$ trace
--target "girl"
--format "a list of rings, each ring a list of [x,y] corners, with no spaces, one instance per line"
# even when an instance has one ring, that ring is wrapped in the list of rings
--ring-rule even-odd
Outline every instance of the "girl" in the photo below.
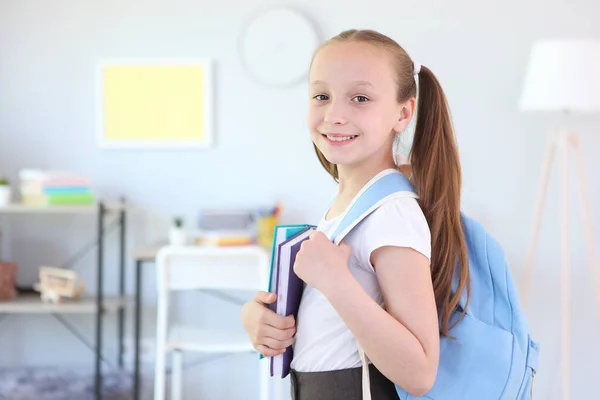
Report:
[[[306,284],[297,318],[278,316],[263,305],[275,302],[275,294],[262,292],[242,308],[242,322],[256,349],[266,356],[275,356],[294,344],[291,378],[293,398],[297,400],[362,399],[362,375],[359,345],[369,357],[370,392],[373,400],[398,399],[394,383],[414,396],[421,396],[430,390],[436,378],[439,356],[439,335],[449,335],[451,313],[457,309],[460,293],[469,288],[466,246],[460,219],[461,174],[458,154],[445,97],[438,81],[430,70],[413,62],[403,48],[387,36],[368,30],[349,30],[331,39],[317,50],[310,67],[310,97],[307,121],[318,158],[325,169],[339,184],[337,196],[319,223],[318,230],[302,246],[294,266],[295,272]],[[354,197],[374,177],[396,171],[393,148],[396,136],[406,128],[415,112],[417,90],[419,101],[409,175],[420,198],[396,198],[385,203],[348,234],[340,246],[332,244],[325,235],[333,231]],[[461,267],[457,294],[451,291],[457,259]]]

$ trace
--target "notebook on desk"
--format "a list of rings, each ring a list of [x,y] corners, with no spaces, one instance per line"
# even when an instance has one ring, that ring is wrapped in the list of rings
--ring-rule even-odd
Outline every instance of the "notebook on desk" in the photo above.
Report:
[[[278,294],[275,302],[269,306],[276,313],[283,316],[293,315],[296,319],[304,286],[304,282],[294,273],[293,266],[298,252],[303,241],[307,240],[316,227],[312,225],[280,225],[275,228],[272,250],[269,291]],[[272,376],[284,378],[289,374],[294,349],[290,345],[284,353],[271,358],[270,372]]]

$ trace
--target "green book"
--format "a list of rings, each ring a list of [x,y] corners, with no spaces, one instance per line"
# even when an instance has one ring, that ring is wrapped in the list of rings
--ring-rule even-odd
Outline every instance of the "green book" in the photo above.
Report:
[[[73,193],[71,194],[52,194],[46,195],[48,205],[83,205],[92,204],[94,201],[94,195],[91,193]]]

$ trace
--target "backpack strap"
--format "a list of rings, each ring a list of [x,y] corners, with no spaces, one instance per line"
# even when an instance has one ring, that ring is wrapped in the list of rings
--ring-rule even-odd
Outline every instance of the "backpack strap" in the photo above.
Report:
[[[329,239],[338,245],[348,233],[365,218],[385,202],[394,198],[407,197],[417,198],[416,192],[409,180],[400,171],[395,171],[379,177],[377,176],[367,183],[355,197],[350,204],[349,208]]]
[[[369,359],[360,345],[358,343],[358,349],[362,364],[362,400],[371,400],[370,383],[370,377],[368,363],[369,365]]]
[[[400,171],[395,171],[384,175],[378,175],[368,182],[355,197],[350,204],[347,211],[329,239],[338,245],[348,233],[364,219],[384,203],[394,198],[407,197],[417,198],[416,192],[408,179]],[[362,400],[371,400],[369,368],[369,358],[364,352],[359,343],[358,349],[362,364]]]

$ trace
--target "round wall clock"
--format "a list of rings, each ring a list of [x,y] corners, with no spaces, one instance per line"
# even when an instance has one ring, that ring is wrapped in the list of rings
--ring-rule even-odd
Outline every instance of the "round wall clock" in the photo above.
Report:
[[[297,11],[285,9],[272,9],[262,13],[253,19],[242,33],[240,44],[241,58],[246,69],[253,77],[262,82],[271,85],[280,86],[294,84],[305,78],[308,71],[311,58],[319,43],[318,36],[314,27],[308,19]]]

